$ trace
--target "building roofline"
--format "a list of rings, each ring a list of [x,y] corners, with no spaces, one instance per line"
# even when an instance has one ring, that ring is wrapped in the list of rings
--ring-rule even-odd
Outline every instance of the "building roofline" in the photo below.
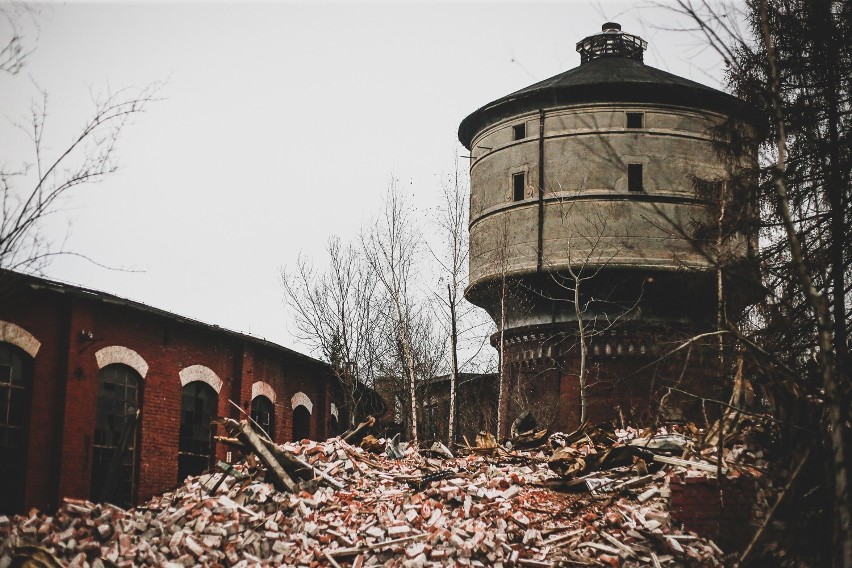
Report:
[[[280,351],[314,365],[330,368],[327,363],[271,341],[241,332],[236,331],[158,308],[141,302],[121,297],[105,292],[61,281],[0,268],[0,279],[9,278],[11,282],[20,281],[32,289],[37,290],[46,290],[62,294],[69,294],[83,299],[99,301],[108,304],[124,306],[134,310],[150,314],[176,322],[217,332],[252,343]]]
[[[459,372],[457,378],[458,384],[460,384],[479,379],[488,379],[497,377],[499,373],[493,372],[484,372],[480,373],[472,372]],[[428,378],[425,382],[427,384],[438,384],[450,381],[451,375],[449,374],[443,374]]]
[[[578,66],[492,101],[476,110],[461,121],[458,130],[458,140],[470,151],[474,137],[484,129],[498,121],[531,111],[545,111],[567,105],[590,103],[657,104],[675,105],[703,111],[717,112],[738,117],[752,123],[756,120],[754,108],[730,94],[628,58],[620,57],[603,57]]]

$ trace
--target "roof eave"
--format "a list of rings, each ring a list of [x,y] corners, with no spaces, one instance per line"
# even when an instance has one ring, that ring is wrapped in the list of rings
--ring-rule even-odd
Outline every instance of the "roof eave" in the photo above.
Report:
[[[645,103],[674,104],[705,110],[748,115],[747,106],[744,102],[722,91],[714,91],[707,88],[695,88],[685,85],[661,85],[653,83],[627,83],[615,81],[585,85],[547,87],[531,91],[520,92],[494,101],[478,109],[461,121],[458,131],[459,141],[470,151],[473,139],[483,128],[516,114],[542,108],[546,109],[563,104],[588,102],[607,103]],[[696,104],[695,100],[703,101]]]

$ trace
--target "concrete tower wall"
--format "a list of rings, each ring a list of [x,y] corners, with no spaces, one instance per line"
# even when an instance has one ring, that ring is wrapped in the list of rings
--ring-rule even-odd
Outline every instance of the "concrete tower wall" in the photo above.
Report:
[[[708,269],[712,266],[704,251],[697,249],[689,237],[696,224],[709,221],[707,204],[696,196],[693,178],[724,180],[728,175],[714,148],[712,129],[725,119],[722,115],[700,110],[648,104],[585,104],[542,109],[543,113],[527,113],[498,122],[480,131],[473,140],[471,164],[470,287],[507,274],[536,272],[540,262],[544,270],[559,270],[571,265],[645,268],[672,271],[688,268]],[[642,164],[642,191],[628,190],[628,164]],[[641,113],[642,128],[627,128],[627,113]],[[524,174],[524,198],[517,199],[514,175]],[[748,244],[743,240],[733,243],[735,256],[746,257]],[[524,124],[526,137],[515,140],[515,125]],[[540,173],[544,173],[544,193],[539,204]],[[543,114],[543,145],[539,134]],[[541,233],[541,260],[539,256],[539,229]]]

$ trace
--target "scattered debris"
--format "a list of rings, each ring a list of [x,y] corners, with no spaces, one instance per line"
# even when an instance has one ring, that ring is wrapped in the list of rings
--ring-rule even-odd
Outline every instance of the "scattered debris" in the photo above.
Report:
[[[475,439],[476,446],[472,447],[468,445],[468,449],[473,452],[482,455],[495,455],[498,448],[497,442],[494,436],[489,432],[480,432]]]
[[[443,443],[439,441],[435,441],[429,449],[433,454],[439,456],[443,458],[452,459],[455,457],[449,449]]]
[[[511,447],[516,448],[531,448],[539,446],[546,441],[548,433],[548,428],[539,429],[534,416],[528,411],[524,411],[513,423],[510,431],[511,441]]]
[[[228,443],[243,450],[250,457],[241,464],[221,464],[210,474],[189,478],[179,487],[129,511],[112,505],[67,498],[53,517],[34,511],[25,516],[0,517],[0,565],[75,566],[229,566],[448,566],[722,566],[724,559],[719,544],[682,528],[672,517],[669,482],[675,478],[680,496],[691,478],[715,479],[722,458],[722,475],[759,477],[762,464],[753,454],[736,445],[718,457],[716,448],[703,448],[689,432],[623,430],[551,435],[550,446],[527,451],[501,449],[491,434],[482,433],[456,456],[440,443],[421,453],[414,445],[369,436],[367,421],[342,438],[275,445],[245,423],[224,419]],[[346,442],[363,439],[363,448]]]
[[[385,452],[388,457],[396,459],[403,459],[405,456],[404,450],[402,448],[399,442],[400,433],[396,433],[391,439],[386,441],[385,448]]]
[[[364,435],[367,431],[375,425],[376,421],[375,417],[369,416],[365,421],[361,423],[355,428],[344,433],[341,437],[343,441],[351,443],[357,443]]]

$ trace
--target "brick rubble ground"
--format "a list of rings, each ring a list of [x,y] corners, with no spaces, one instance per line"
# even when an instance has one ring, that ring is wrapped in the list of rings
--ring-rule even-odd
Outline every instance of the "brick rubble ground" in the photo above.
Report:
[[[342,488],[331,487],[320,478],[302,483],[299,494],[276,491],[270,483],[249,478],[241,482],[228,475],[213,495],[209,492],[223,473],[189,478],[179,487],[127,512],[113,505],[66,499],[54,517],[33,511],[27,516],[0,517],[0,568],[6,568],[26,557],[39,563],[32,566],[220,566],[224,567],[275,566],[386,566],[390,567],[457,566],[720,566],[724,555],[713,542],[677,528],[669,513],[669,475],[706,475],[693,469],[668,465],[651,475],[628,465],[608,472],[594,492],[564,493],[546,487],[558,476],[547,467],[547,456],[542,451],[501,453],[497,456],[472,455],[450,459],[427,458],[410,448],[402,460],[373,454],[338,439],[282,445],[340,483]],[[235,467],[238,472],[258,474],[251,458]]]

